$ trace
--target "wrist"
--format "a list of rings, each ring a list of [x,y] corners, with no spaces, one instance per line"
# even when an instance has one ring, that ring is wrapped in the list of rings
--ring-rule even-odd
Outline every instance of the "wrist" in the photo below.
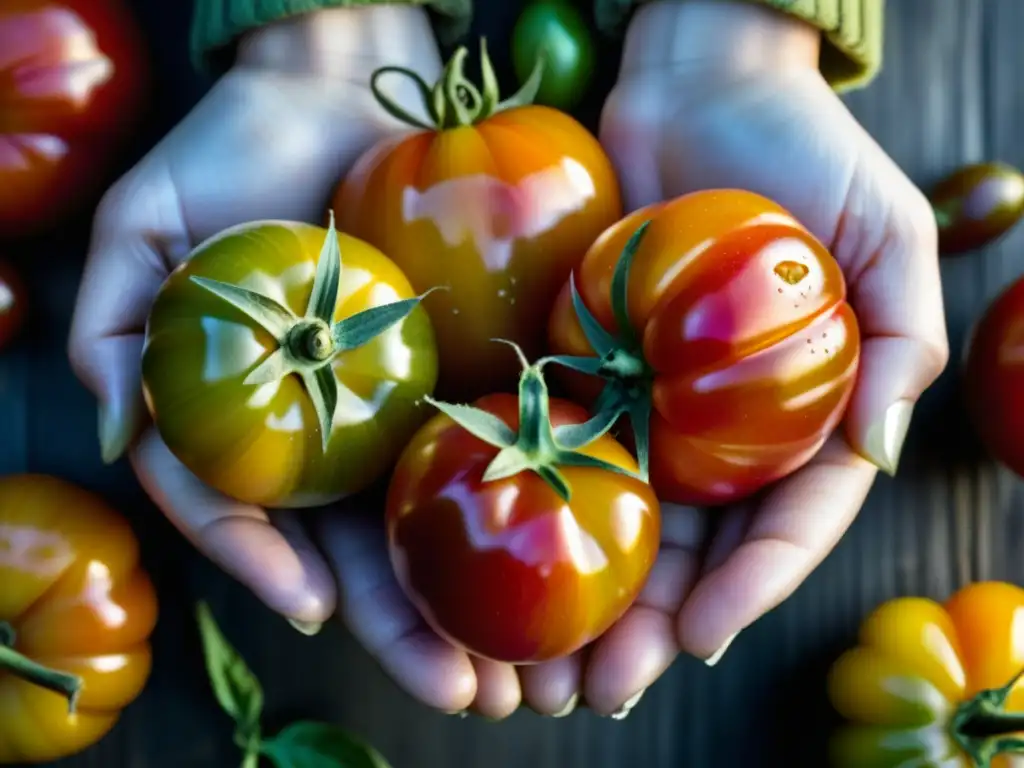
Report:
[[[387,65],[415,67],[417,62],[435,60],[439,55],[427,11],[416,5],[383,3],[374,5],[327,8],[282,19],[256,29],[244,35],[239,41],[235,63],[239,67],[291,74],[330,77],[365,77],[368,84],[372,69]]]
[[[644,71],[715,67],[738,74],[818,68],[822,36],[818,29],[803,20],[749,0],[656,0],[641,5],[636,12],[627,32],[622,58],[621,74],[633,74]]]

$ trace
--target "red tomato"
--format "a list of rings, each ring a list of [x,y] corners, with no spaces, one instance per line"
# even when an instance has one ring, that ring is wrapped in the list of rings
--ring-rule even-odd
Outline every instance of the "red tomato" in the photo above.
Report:
[[[446,286],[423,303],[438,338],[439,362],[438,396],[465,402],[492,391],[512,391],[516,378],[515,363],[490,341],[496,337],[517,342],[531,359],[544,353],[547,314],[558,292],[593,240],[621,216],[621,199],[613,166],[594,136],[571,117],[554,109],[528,104],[536,82],[500,105],[485,75],[483,97],[475,110],[445,100],[443,114],[428,104],[435,125],[415,122],[425,130],[383,141],[361,157],[337,191],[332,204],[340,229],[375,245],[397,263],[418,292]],[[445,94],[466,86],[481,95],[462,75],[465,48],[456,53],[447,71]],[[482,58],[485,72],[491,70],[485,51]],[[386,97],[378,96],[394,112]]]
[[[117,147],[136,124],[146,81],[146,62],[138,29],[120,0],[5,0],[0,7],[0,230],[0,234],[24,234],[49,224],[102,189]]]
[[[1024,278],[1020,278],[1003,291],[988,307],[972,331],[966,351],[964,384],[967,408],[976,430],[986,449],[999,461],[1018,475],[1024,477]]]
[[[593,322],[588,339],[574,305],[571,282],[564,287],[549,321],[551,350],[598,379],[567,376],[567,383],[580,397],[589,398],[602,377],[608,384],[600,408],[608,413],[627,412],[639,438],[637,447],[642,469],[649,463],[651,480],[661,500],[687,504],[722,504],[742,498],[805,465],[840,422],[853,389],[859,361],[859,331],[839,265],[823,246],[783,208],[756,194],[736,190],[715,190],[691,194],[634,212],[604,233],[587,253],[575,278],[582,310]],[[612,282],[625,248],[645,222],[649,222],[614,300]],[[608,403],[618,397],[618,409]]]
[[[601,635],[628,609],[644,585],[659,549],[660,509],[651,487],[635,476],[637,465],[626,449],[605,434],[575,451],[557,448],[551,428],[584,423],[587,412],[568,401],[550,400],[537,369],[526,369],[519,395],[495,394],[479,399],[475,407],[493,419],[490,440],[478,420],[471,434],[464,412],[447,410],[424,425],[406,448],[391,479],[386,510],[390,557],[400,584],[427,621],[444,638],[476,655],[512,663],[533,663],[568,655]]]
[[[18,333],[24,320],[26,302],[24,285],[12,266],[8,262],[0,261],[0,349],[4,346]]]

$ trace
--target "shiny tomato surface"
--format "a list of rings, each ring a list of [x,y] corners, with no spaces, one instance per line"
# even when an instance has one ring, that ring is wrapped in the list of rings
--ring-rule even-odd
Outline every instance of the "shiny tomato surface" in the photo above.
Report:
[[[1018,680],[1011,689],[1003,707],[1015,721],[1001,724],[997,717],[974,715],[972,724],[965,723],[963,707],[982,691],[1006,687],[1024,668],[1024,589],[1004,582],[979,582],[963,588],[943,604],[919,597],[901,597],[883,604],[868,617],[861,628],[859,645],[838,658],[829,675],[829,695],[838,713],[848,721],[835,735],[832,764],[840,768],[901,768],[911,765],[921,768],[973,768],[974,763],[965,752],[959,738],[987,726],[1006,736],[1024,727],[1024,682]],[[1017,768],[1019,759],[1004,754],[992,762],[993,768]]]
[[[988,307],[972,331],[966,351],[964,387],[967,408],[980,439],[990,454],[1018,475],[1024,477],[1024,278],[1020,278],[1005,289]]]
[[[138,543],[128,523],[97,496],[57,478],[37,475],[17,475],[0,478],[0,635],[13,635],[13,651],[48,668],[80,676],[82,685],[76,712],[70,715],[67,698],[11,673],[5,654],[0,651],[0,764],[46,763],[83,750],[99,740],[115,725],[121,713],[143,690],[152,668],[149,638],[158,616],[155,589],[140,564]]]
[[[628,319],[637,333],[651,382],[650,478],[661,500],[687,504],[717,504],[738,500],[806,464],[841,421],[855,382],[859,358],[859,331],[839,265],[820,242],[784,209],[762,197],[745,191],[715,190],[696,193],[638,210],[608,229],[587,253],[574,279],[584,304],[608,332],[616,330],[609,293],[614,269],[628,240],[646,220],[650,222],[633,261],[628,284]],[[550,344],[555,355],[594,356],[573,308],[569,283],[556,301],[550,322]],[[590,400],[601,380],[572,373],[565,380],[579,397]]]
[[[341,229],[378,247],[399,265],[418,292],[442,285],[451,289],[431,295],[425,303],[438,338],[440,368],[438,396],[448,400],[468,401],[492,391],[514,391],[518,366],[494,338],[516,341],[532,360],[544,353],[546,316],[561,286],[595,238],[622,214],[619,189],[612,165],[595,138],[569,115],[543,106],[525,106],[499,112],[478,123],[439,131],[423,131],[383,142],[362,156],[336,193],[332,204]]]
[[[26,307],[26,288],[11,264],[5,261],[0,261],[0,348],[4,347],[18,332],[23,324]]]
[[[482,475],[499,450],[469,433],[445,415],[437,415],[421,428],[404,453],[392,477],[387,500],[387,530],[391,560],[401,585],[425,618],[441,636],[479,656],[515,663],[533,663],[568,655],[601,635],[627,610],[642,589],[659,549],[660,511],[651,487],[637,479],[598,468],[559,467],[572,489],[571,502],[565,502],[543,479],[529,470],[501,480],[482,482]],[[635,473],[638,467],[628,451],[607,435],[579,450]],[[514,430],[519,426],[516,396],[496,394],[479,399],[474,405],[499,417]],[[555,426],[585,422],[586,411],[567,401],[551,400],[551,421]]]
[[[431,413],[420,398],[431,392],[436,380],[436,349],[428,318],[422,306],[363,346],[342,352],[327,364],[339,394],[326,445],[309,391],[298,375],[289,374],[265,383],[245,384],[246,377],[280,347],[275,339],[242,311],[196,284],[192,277],[208,278],[259,293],[304,317],[327,229],[303,223],[264,221],[239,225],[202,242],[162,286],[149,316],[142,362],[144,392],[158,430],[172,452],[200,479],[234,499],[272,507],[303,507],[324,504],[364,488],[389,469],[409,438]],[[377,249],[348,235],[337,233],[342,265],[333,318],[338,321],[370,308],[416,296],[402,272]]]
[[[74,206],[102,190],[118,150],[139,121],[149,67],[138,28],[122,0],[5,0],[0,6],[0,234],[22,234],[53,223]]]

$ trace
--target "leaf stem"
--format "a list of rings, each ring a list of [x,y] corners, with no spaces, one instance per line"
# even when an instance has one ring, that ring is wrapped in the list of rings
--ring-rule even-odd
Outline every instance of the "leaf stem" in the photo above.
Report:
[[[7,672],[30,683],[62,695],[68,700],[68,714],[75,714],[77,707],[77,701],[83,685],[83,679],[76,675],[49,668],[32,660],[15,650],[12,645],[0,644],[0,671]],[[13,642],[14,632],[8,623],[0,623],[0,634],[8,638]]]

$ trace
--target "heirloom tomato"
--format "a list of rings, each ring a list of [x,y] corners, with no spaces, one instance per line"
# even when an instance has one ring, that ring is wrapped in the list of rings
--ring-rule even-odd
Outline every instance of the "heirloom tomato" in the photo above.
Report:
[[[1024,278],[1019,278],[999,295],[989,306],[971,332],[966,349],[964,388],[967,409],[979,437],[990,454],[1018,475],[1024,477]]]
[[[962,167],[937,184],[930,196],[938,227],[940,252],[952,255],[979,248],[998,239],[1015,225],[1024,213],[1024,174],[1014,167],[1001,163],[981,163]]]
[[[519,343],[531,357],[544,353],[546,314],[564,281],[595,237],[621,215],[620,193],[612,166],[596,139],[576,121],[558,110],[530,104],[542,73],[541,65],[519,93],[499,103],[495,76],[484,45],[482,52],[482,91],[463,76],[466,48],[458,49],[433,91],[413,72],[389,66],[375,72],[371,83],[379,101],[394,115],[425,130],[385,140],[362,156],[336,192],[333,203],[342,229],[375,245],[396,262],[419,292],[438,285],[450,288],[425,303],[438,339],[439,368],[438,395],[463,402],[492,391],[514,391],[517,369],[490,341],[500,337]],[[399,72],[420,84],[433,125],[425,123],[394,105],[377,87],[381,75]]]
[[[635,475],[639,469],[628,451],[609,436],[593,431],[582,408],[564,400],[549,400],[541,369],[524,364],[518,397],[504,392],[483,396],[472,407],[433,402],[442,412],[422,427],[403,454],[391,479],[386,506],[387,533],[391,560],[401,586],[429,624],[444,638],[478,656],[518,664],[534,663],[568,655],[600,636],[629,608],[643,587],[659,550],[660,510],[652,489]]]
[[[538,57],[544,56],[544,71],[535,102],[565,110],[573,108],[586,93],[593,70],[594,47],[587,24],[578,10],[565,0],[535,0],[524,9],[514,28],[512,46],[514,67],[521,84],[527,82]]]
[[[1019,765],[1010,754],[1024,752],[1024,644],[1024,588],[1001,582],[979,582],[963,588],[942,604],[920,597],[895,598],[879,607],[862,625],[859,645],[839,658],[829,674],[829,696],[839,714],[846,720],[832,740],[832,764],[840,768],[1009,768]]]
[[[572,368],[565,381],[581,397],[590,399],[600,378],[607,382],[593,406],[595,417],[629,415],[640,468],[647,472],[661,500],[687,504],[720,504],[740,499],[799,468],[813,456],[842,419],[854,385],[859,359],[859,332],[840,267],[823,245],[785,210],[757,194],[735,190],[714,190],[690,194],[633,212],[600,236],[558,298],[549,323],[553,360]]]
[[[150,675],[151,653],[149,639],[158,617],[155,590],[140,564],[138,543],[128,523],[96,495],[57,478],[39,475],[16,475],[0,478],[0,764],[46,763],[76,753],[98,741],[115,725],[121,713],[142,691]]]
[[[408,439],[429,413],[420,401],[436,382],[436,351],[429,321],[402,272],[374,247],[334,229],[333,217],[328,229],[298,222],[256,221],[230,228],[200,244],[163,284],[149,315],[142,361],[144,395],[159,432],[174,455],[204,482],[237,500],[272,507],[318,506],[362,489],[388,470]]]
[[[0,6],[0,234],[19,235],[40,229],[102,189],[119,147],[138,123],[148,70],[139,29],[121,0],[5,0]]]
[[[8,262],[0,261],[0,348],[6,345],[18,332],[24,320],[26,299],[24,285],[12,266]]]

